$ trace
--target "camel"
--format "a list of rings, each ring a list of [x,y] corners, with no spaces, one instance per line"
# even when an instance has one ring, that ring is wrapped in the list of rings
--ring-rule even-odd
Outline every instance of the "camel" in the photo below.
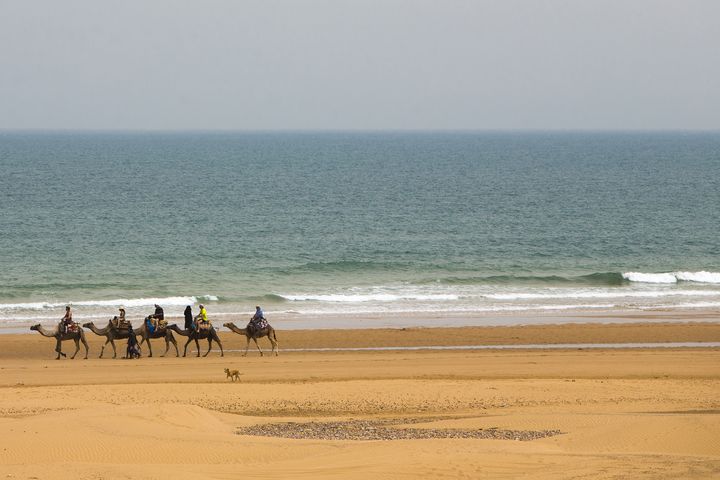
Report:
[[[31,330],[37,331],[42,335],[46,337],[51,337],[56,339],[56,346],[55,350],[57,354],[56,360],[60,359],[61,356],[66,358],[66,354],[61,351],[61,341],[73,340],[76,346],[76,350],[70,358],[74,359],[80,348],[79,344],[81,340],[86,350],[85,360],[87,359],[89,349],[83,329],[78,326],[77,331],[61,334],[58,326],[51,330],[46,330],[41,324],[37,324],[30,327]]]
[[[144,342],[148,344],[149,353],[148,357],[153,357],[151,344],[149,340],[152,339],[162,338],[165,340],[166,348],[165,352],[160,356],[164,358],[168,351],[170,343],[172,343],[176,351],[176,357],[180,356],[177,343],[172,332],[167,328],[158,330],[157,328],[153,333],[150,333],[145,322],[143,322],[141,327],[135,330],[136,335],[140,335],[142,339],[139,346],[141,347]]]
[[[275,331],[272,326],[269,325],[265,328],[251,334],[247,328],[239,328],[233,323],[225,323],[223,326],[240,335],[244,335],[247,341],[246,346],[246,350],[242,356],[246,356],[248,352],[250,339],[252,339],[259,351],[261,356],[263,356],[263,352],[259,346],[257,339],[267,336],[270,341],[272,348],[271,352],[278,356],[278,344]]]
[[[206,357],[212,349],[212,342],[216,341],[221,351],[221,357],[225,356],[224,355],[223,347],[216,330],[212,326],[208,329],[201,329],[198,333],[194,330],[183,330],[174,324],[168,326],[167,329],[175,332],[180,335],[188,337],[188,340],[184,347],[183,357],[185,357],[187,352],[187,348],[191,341],[195,341],[197,352],[197,357],[201,356],[200,355],[199,339],[208,339],[208,350],[202,357]]]
[[[109,342],[113,349],[113,358],[116,358],[116,348],[114,340],[117,339],[125,339],[129,338],[129,329],[119,329],[113,326],[111,321],[109,321],[107,326],[101,329],[95,326],[93,322],[89,322],[82,325],[85,328],[89,328],[94,333],[100,336],[105,336],[108,340],[103,344],[99,358],[103,357],[105,347]],[[138,336],[138,332],[134,332],[134,335]]]

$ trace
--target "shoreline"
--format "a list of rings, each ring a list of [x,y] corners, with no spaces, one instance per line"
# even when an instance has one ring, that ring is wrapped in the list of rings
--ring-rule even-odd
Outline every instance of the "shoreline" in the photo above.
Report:
[[[588,323],[506,326],[410,328],[276,330],[280,351],[309,353],[313,351],[388,350],[445,348],[466,349],[514,349],[524,345],[528,348],[541,349],[543,345],[557,350],[559,344],[571,348],[587,348],[591,345],[612,347],[635,344],[707,344],[707,348],[717,348],[712,344],[720,341],[720,322],[703,321],[699,322]],[[29,331],[25,333],[0,335],[0,358],[50,358],[54,353],[54,340]],[[224,328],[218,334],[229,356],[244,352],[245,338]],[[86,337],[90,349],[89,358],[97,357],[105,339],[86,330]],[[164,341],[155,338],[152,343],[156,355],[164,351]],[[119,339],[116,343],[119,355],[123,356],[126,341]],[[260,338],[259,343],[263,350],[269,351],[270,344],[267,338]],[[186,338],[175,335],[181,355]],[[62,350],[72,352],[74,347],[73,342],[65,341]],[[257,353],[256,347],[251,343],[249,351]],[[202,352],[206,351],[206,341],[201,343]],[[108,346],[106,355],[111,355],[113,350]],[[147,348],[143,348],[143,360],[147,354]],[[702,345],[694,345],[690,348],[703,348]]]
[[[331,314],[305,315],[282,313],[268,314],[271,325],[278,330],[291,331],[316,330],[350,330],[419,328],[516,327],[536,325],[541,326],[578,324],[691,323],[720,322],[720,313],[717,309],[699,308],[693,309],[631,311],[633,310],[605,310],[579,311],[575,310],[543,312],[513,312],[491,314],[474,312],[420,312],[393,314]],[[209,317],[219,331],[227,331],[221,324],[232,322],[238,325],[245,325],[251,315],[217,313]],[[0,327],[0,336],[26,333],[34,322],[23,322],[23,325]],[[105,325],[107,318],[95,317],[78,319],[80,323],[93,321],[98,325]],[[182,325],[183,319],[180,315],[165,314],[170,324]],[[131,316],[131,320],[136,329],[142,320]],[[39,322],[49,328],[58,322]]]

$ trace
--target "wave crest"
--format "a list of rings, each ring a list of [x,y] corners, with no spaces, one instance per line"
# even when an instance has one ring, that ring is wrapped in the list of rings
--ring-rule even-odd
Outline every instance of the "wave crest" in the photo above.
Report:
[[[200,296],[202,297],[188,296],[180,296],[157,298],[137,298],[131,299],[123,298],[107,300],[96,300],[60,302],[42,302],[14,303],[0,304],[0,310],[43,310],[61,308],[67,305],[75,307],[118,307],[131,308],[152,306],[156,304],[163,306],[170,306],[191,305],[198,302],[198,300],[213,301],[217,301],[218,297],[212,295]]]
[[[720,273],[716,272],[701,271],[697,272],[679,272],[655,273],[633,272],[626,272],[622,274],[623,278],[631,282],[651,283],[662,284],[673,284],[681,281],[686,282],[720,284]]]

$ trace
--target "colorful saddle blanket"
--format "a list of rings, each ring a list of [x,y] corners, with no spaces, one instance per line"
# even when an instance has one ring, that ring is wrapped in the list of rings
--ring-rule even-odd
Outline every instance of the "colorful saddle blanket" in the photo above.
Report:
[[[251,330],[258,331],[267,328],[269,325],[268,321],[264,318],[260,318],[260,319],[251,320],[248,326]]]
[[[63,326],[62,323],[60,328],[62,329],[64,328],[65,333],[77,333],[79,330],[79,323],[73,322],[71,323]]]

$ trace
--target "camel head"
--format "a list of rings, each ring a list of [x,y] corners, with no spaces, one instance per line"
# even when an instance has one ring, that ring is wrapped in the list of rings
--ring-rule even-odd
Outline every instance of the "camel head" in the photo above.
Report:
[[[224,322],[223,327],[227,328],[231,328],[230,326],[235,324],[229,323],[225,323]]]
[[[92,322],[88,322],[81,325],[83,326],[81,327],[86,328],[91,328],[91,325],[94,326],[94,323]]]
[[[30,328],[30,330],[34,331],[38,331],[41,327],[40,323],[35,325],[32,325]]]

